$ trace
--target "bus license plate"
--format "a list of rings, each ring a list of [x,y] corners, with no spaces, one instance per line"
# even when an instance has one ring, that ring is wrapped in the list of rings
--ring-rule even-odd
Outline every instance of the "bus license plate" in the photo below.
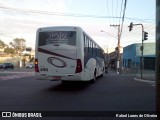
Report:
[[[53,80],[61,80],[61,77],[59,76],[53,76]]]

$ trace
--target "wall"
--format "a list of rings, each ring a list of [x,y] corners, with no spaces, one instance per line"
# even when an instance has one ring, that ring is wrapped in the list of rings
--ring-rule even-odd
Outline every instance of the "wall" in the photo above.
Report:
[[[136,67],[140,67],[141,59],[141,55],[142,51],[140,51],[140,48],[142,44],[140,43],[136,43],[138,44],[132,44],[128,46],[124,47],[123,52],[123,60],[122,64],[123,62],[123,67],[131,68]],[[152,61],[156,60],[155,59],[155,43],[144,43],[143,57],[145,58],[144,60],[144,64],[145,68],[149,69],[146,66],[149,66],[145,64],[152,64],[151,66],[155,66],[155,63],[154,62],[150,62],[151,61],[150,58],[152,58]],[[152,67],[153,68],[151,69],[155,69],[155,67]],[[150,67],[149,67],[150,68],[152,68]]]

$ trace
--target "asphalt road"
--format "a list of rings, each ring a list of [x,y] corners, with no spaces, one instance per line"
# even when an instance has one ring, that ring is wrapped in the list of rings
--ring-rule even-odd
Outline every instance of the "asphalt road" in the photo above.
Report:
[[[63,84],[59,81],[41,81],[35,80],[34,76],[19,77],[12,79],[4,80],[0,79],[0,111],[155,111],[155,86],[144,82],[133,81],[133,76],[125,75],[116,75],[111,73],[109,74],[105,74],[103,78],[99,78],[96,82],[92,84],[87,82],[74,82],[66,84]]]

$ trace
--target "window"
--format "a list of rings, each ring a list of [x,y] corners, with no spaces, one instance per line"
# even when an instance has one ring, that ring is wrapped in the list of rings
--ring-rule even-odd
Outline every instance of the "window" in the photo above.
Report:
[[[85,34],[84,37],[84,53],[88,53],[88,43],[89,45],[88,40]]]
[[[47,32],[40,32],[39,35],[39,44],[37,45],[41,46],[51,44],[55,45],[54,44],[58,45],[56,44],[60,45],[58,44],[64,44],[69,45],[76,46],[76,32],[74,31],[51,31],[53,32],[49,31]]]
[[[84,53],[88,53],[93,55],[97,57],[104,58],[104,51],[91,39],[85,34],[83,34],[84,46]]]
[[[93,43],[93,55],[97,56],[96,55],[96,45],[97,44]]]

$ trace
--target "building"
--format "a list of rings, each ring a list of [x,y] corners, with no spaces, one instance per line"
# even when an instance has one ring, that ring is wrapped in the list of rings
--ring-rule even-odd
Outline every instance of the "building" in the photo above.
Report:
[[[118,53],[118,47],[117,47],[113,49],[115,50],[114,51],[110,53],[106,56],[107,58],[107,63],[109,64],[107,64],[109,68],[113,68],[116,69],[117,67]],[[120,58],[121,58],[123,51],[123,47],[120,47]],[[121,67],[121,64],[120,65]]]
[[[141,64],[142,52],[140,49],[142,45],[141,43],[135,43],[137,44],[132,44],[123,48],[123,55],[122,60],[123,58],[122,65],[125,68],[131,68],[135,67],[140,68]],[[144,69],[147,70],[155,70],[155,43],[144,43],[143,55],[144,65]]]

